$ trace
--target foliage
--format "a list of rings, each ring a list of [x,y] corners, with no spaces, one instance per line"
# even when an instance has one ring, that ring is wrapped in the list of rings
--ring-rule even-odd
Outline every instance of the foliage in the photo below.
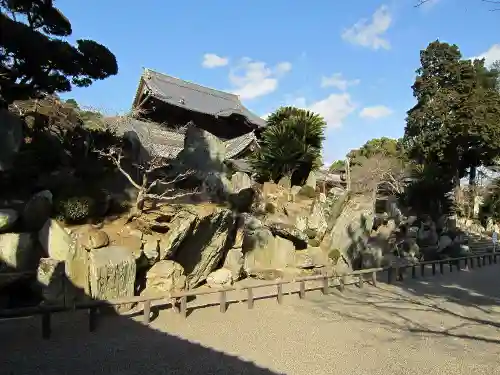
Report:
[[[17,100],[22,100],[60,92],[69,92],[73,86],[84,87],[91,85],[94,80],[101,80],[118,73],[118,68],[115,56],[104,46],[94,41],[81,39],[76,40],[76,46],[71,45],[66,39],[72,35],[72,29],[70,21],[55,7],[52,0],[0,0],[0,74],[1,100],[8,105]]]
[[[449,175],[446,175],[446,171],[437,166],[429,165],[416,165],[412,168],[411,175],[412,180],[398,196],[399,201],[402,206],[411,208],[411,210],[418,214],[428,214],[435,218],[443,214],[455,211],[454,203],[449,194],[453,187],[452,180]]]
[[[441,170],[458,184],[459,179],[465,175],[467,168],[474,168],[482,164],[488,164],[500,153],[500,94],[495,89],[497,74],[494,70],[485,69],[484,60],[464,60],[457,46],[435,41],[420,53],[421,66],[417,71],[418,75],[412,88],[417,104],[408,111],[404,139],[404,143],[410,157],[418,163],[432,165]]]
[[[387,156],[385,157],[404,159],[405,154],[403,147],[402,140],[385,137],[375,138],[368,141],[358,149],[350,151],[346,157],[349,157],[351,166],[360,165],[364,163],[368,159],[376,155]]]
[[[58,218],[63,220],[69,223],[74,223],[81,222],[91,216],[94,208],[94,202],[92,198],[85,196],[80,196],[76,197],[72,197],[58,201],[56,207]]]
[[[330,173],[331,172],[335,172],[342,171],[345,167],[345,160],[337,160],[333,162],[329,168]]]
[[[493,180],[489,188],[487,193],[484,198],[484,201],[481,208],[482,212],[492,216],[496,220],[500,220],[500,178],[496,178],[498,179]]]
[[[17,186],[24,190],[47,188],[45,180],[49,183],[51,190],[59,185],[66,185],[73,183],[75,179],[86,185],[98,183],[114,169],[113,164],[100,158],[96,150],[101,150],[121,143],[121,138],[115,134],[114,129],[104,127],[93,129],[86,127],[74,107],[69,107],[55,97],[51,96],[40,100],[17,101],[9,108],[23,117],[25,121],[24,140],[18,153],[13,162],[13,168],[9,174],[4,174],[0,180],[0,186],[4,191],[13,186]],[[63,171],[73,171],[69,176],[58,178],[54,175]]]
[[[362,163],[355,164],[352,168],[351,173],[351,177],[352,191],[358,193],[365,192],[382,191],[387,194],[401,194],[405,185],[405,166],[402,160],[395,156],[385,155],[382,153],[376,153],[368,158],[364,159]]]
[[[494,61],[490,68],[491,72],[497,76],[495,87],[498,92],[500,92],[500,60]]]
[[[178,192],[178,183],[185,182],[194,176],[194,171],[188,170],[182,173],[175,172],[175,178],[169,170],[171,166],[164,158],[154,154],[153,149],[149,150],[150,158],[138,163],[134,160],[127,160],[132,163],[135,179],[126,166],[127,157],[123,145],[109,147],[105,150],[95,150],[102,159],[112,163],[115,167],[137,191],[136,201],[128,217],[129,221],[135,218],[141,214],[145,208],[146,202],[151,203],[152,207],[156,207],[160,203],[172,202],[179,199],[191,198],[199,192],[196,190]]]
[[[253,157],[251,161],[254,168],[261,179],[275,181],[284,176],[288,175],[292,176],[292,184],[299,184],[303,182],[311,170],[318,169],[321,165],[321,151],[326,123],[322,117],[309,111],[292,107],[282,107],[270,115],[267,120],[268,125],[261,138],[259,152]]]
[[[74,109],[83,125],[87,128],[95,130],[98,129],[102,129],[105,125],[103,116],[100,112],[91,110],[87,110],[80,108],[77,102],[73,99],[69,99],[65,101],[65,105]]]
[[[341,257],[342,256],[340,250],[335,248],[328,253],[328,257],[332,260],[334,265],[336,265]]]

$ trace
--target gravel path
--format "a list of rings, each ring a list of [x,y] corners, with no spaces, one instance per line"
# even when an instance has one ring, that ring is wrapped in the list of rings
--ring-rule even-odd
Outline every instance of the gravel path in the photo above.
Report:
[[[299,300],[297,296],[286,296],[282,307],[273,300],[257,301],[253,310],[247,310],[246,304],[233,304],[224,316],[215,308],[196,310],[185,321],[170,311],[164,311],[147,327],[141,324],[139,318],[103,317],[97,333],[86,333],[87,323],[83,313],[55,318],[53,339],[41,341],[38,320],[26,319],[0,323],[0,374],[120,374],[277,374],[353,374],[357,375],[398,374],[454,374],[500,374],[500,265],[493,265],[472,272],[466,271],[414,281],[405,281],[402,287],[390,286],[380,283],[378,287],[348,288],[341,294],[336,291],[326,297],[316,292],[307,293],[307,300]]]

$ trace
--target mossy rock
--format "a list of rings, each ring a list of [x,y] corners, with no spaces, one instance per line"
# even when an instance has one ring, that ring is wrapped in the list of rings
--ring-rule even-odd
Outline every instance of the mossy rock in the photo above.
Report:
[[[321,243],[321,241],[320,240],[316,238],[311,238],[313,239],[308,239],[308,242],[309,246],[315,247],[319,247]]]

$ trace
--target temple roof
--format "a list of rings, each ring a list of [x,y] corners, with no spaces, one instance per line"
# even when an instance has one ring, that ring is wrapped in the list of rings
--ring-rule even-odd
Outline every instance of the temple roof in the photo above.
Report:
[[[155,155],[167,158],[174,158],[184,149],[184,133],[181,131],[174,131],[164,127],[157,123],[148,121],[143,121],[127,117],[116,117],[106,119],[117,127],[118,133],[123,134],[131,131],[136,133],[143,147],[152,149]],[[224,142],[226,149],[226,159],[232,159],[236,157],[250,145],[256,138],[253,132],[251,132]]]
[[[152,69],[145,69],[135,98],[133,106],[136,107],[139,99],[144,91],[148,90],[150,95],[157,99],[174,106],[183,107],[191,111],[215,116],[226,117],[233,115],[238,115],[242,116],[250,123],[258,127],[266,127],[266,121],[248,110],[241,102],[237,95],[205,87],[151,70]]]

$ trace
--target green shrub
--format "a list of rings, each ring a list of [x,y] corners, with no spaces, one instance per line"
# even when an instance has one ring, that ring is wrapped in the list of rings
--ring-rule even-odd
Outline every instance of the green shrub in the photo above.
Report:
[[[338,249],[333,249],[329,252],[328,256],[331,260],[332,258],[333,263],[336,265],[341,256],[340,250]]]
[[[62,218],[67,222],[80,222],[90,217],[92,214],[94,207],[94,202],[92,198],[83,196],[81,197],[72,197],[60,201],[57,206],[58,215],[57,216],[59,219]]]

